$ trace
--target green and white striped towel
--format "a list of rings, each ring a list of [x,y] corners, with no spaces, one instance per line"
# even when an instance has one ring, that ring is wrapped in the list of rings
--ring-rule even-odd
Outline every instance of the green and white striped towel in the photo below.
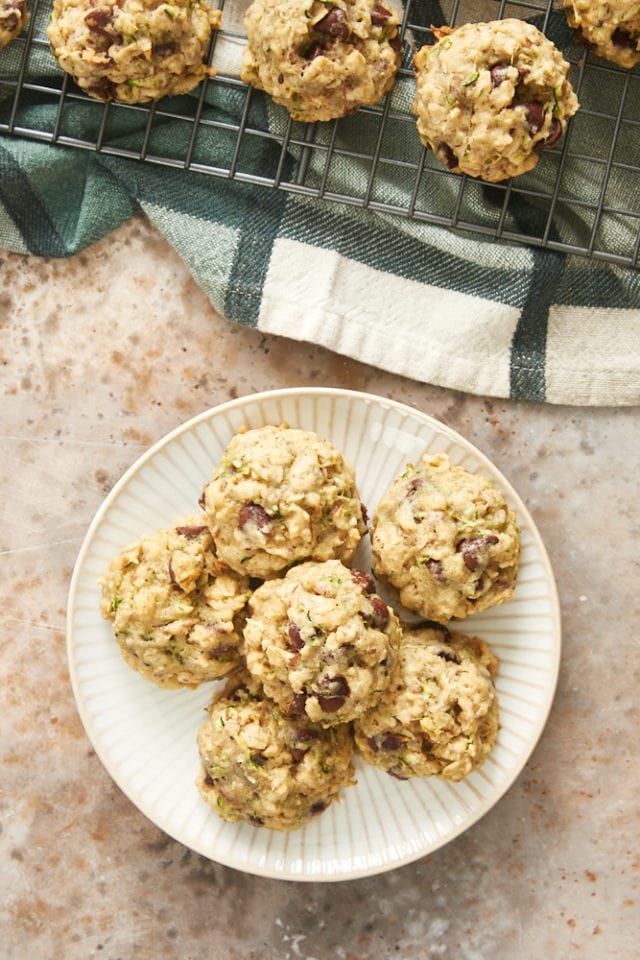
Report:
[[[386,370],[421,381],[478,394],[579,405],[627,405],[640,403],[640,274],[636,270],[556,252],[484,240],[404,218],[188,171],[6,135],[0,137],[0,245],[15,251],[59,258],[79,251],[142,210],[174,246],[220,313],[228,319],[270,333],[312,342]],[[17,126],[51,131],[57,115],[53,98],[25,92],[18,105]],[[237,125],[244,100],[242,90],[209,85],[202,116],[225,117]],[[65,130],[89,140],[104,107],[78,99],[65,102]],[[167,156],[183,156],[186,134],[180,121],[169,118],[155,122],[153,147]],[[197,150],[212,165],[229,166],[231,144],[205,125],[198,135]],[[12,95],[1,80],[15,75],[22,52],[17,41],[0,54],[0,114]],[[122,146],[138,144],[145,113],[121,111],[115,141]],[[255,171],[272,166],[277,140],[253,137],[245,159]],[[29,80],[59,73],[44,45],[35,46],[27,66]],[[277,133],[287,117],[260,94],[251,101],[266,127]],[[357,189],[362,174],[355,159],[331,172],[344,193]],[[235,71],[240,47],[232,38],[219,44],[217,66],[227,73]],[[636,153],[632,181],[619,184],[634,212],[640,203],[636,139],[628,148]],[[371,118],[355,116],[348,123],[355,139],[371,137]],[[436,3],[420,0],[422,23],[445,21]],[[481,186],[470,194],[479,214],[493,202],[490,188]],[[393,95],[403,110],[411,100],[411,77],[400,80]],[[32,30],[43,38],[49,11],[47,1],[40,0]],[[523,233],[536,209],[524,210],[520,223],[517,210],[508,214]],[[574,186],[578,197],[590,189],[589,165]],[[639,231],[635,217],[612,225],[612,231]],[[382,187],[388,200],[403,189],[392,176]],[[228,26],[247,4],[237,0],[224,14]],[[640,114],[640,82],[626,100]],[[457,178],[447,175],[439,189],[457,191]],[[293,168],[296,158],[293,148],[283,161],[283,173]],[[554,223],[559,238],[576,224]],[[567,30],[560,13],[554,28]]]

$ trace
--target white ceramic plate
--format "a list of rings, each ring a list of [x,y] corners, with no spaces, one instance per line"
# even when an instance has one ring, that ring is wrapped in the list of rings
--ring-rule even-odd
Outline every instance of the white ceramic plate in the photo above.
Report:
[[[229,402],[204,413],[173,431],[144,454],[113,488],[94,519],[81,549],[71,584],[68,614],[68,653],[74,693],[87,734],[105,767],[130,800],[166,833],[210,859],[254,874],[293,880],[334,881],[379,873],[428,854],[463,832],[489,810],[506,791],[528,759],[544,727],[557,683],[560,651],[560,622],[556,588],[547,555],[531,517],[513,489],[487,458],[456,433],[417,410],[371,395],[339,390],[301,388],[263,393]],[[302,830],[285,834],[222,821],[201,799],[194,783],[199,768],[195,738],[213,687],[206,684],[196,690],[165,691],[154,686],[125,666],[108,624],[100,618],[97,579],[118,551],[146,532],[169,525],[179,516],[197,509],[198,496],[231,437],[240,428],[282,422],[315,432],[332,441],[356,468],[360,494],[371,513],[379,498],[408,462],[416,462],[424,450],[447,453],[453,463],[489,476],[516,512],[522,528],[523,555],[516,595],[507,604],[475,616],[457,627],[485,638],[500,658],[497,686],[501,709],[501,725],[496,744],[484,767],[456,785],[431,778],[400,782],[357,761],[358,785],[342,792],[342,800]],[[368,570],[371,558],[366,537],[354,562]]]

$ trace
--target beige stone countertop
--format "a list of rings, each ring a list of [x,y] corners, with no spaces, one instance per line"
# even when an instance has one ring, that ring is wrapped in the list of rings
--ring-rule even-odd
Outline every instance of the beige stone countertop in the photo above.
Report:
[[[456,960],[635,959],[640,941],[640,765],[638,761],[640,650],[638,627],[640,441],[637,409],[584,409],[495,401],[410,382],[302,343],[291,343],[235,326],[218,317],[175,253],[141,217],[85,252],[63,262],[0,253],[0,304],[2,531],[0,566],[2,637],[2,801],[0,957],[6,960],[241,960],[381,960],[394,957]],[[544,733],[524,770],[501,800],[465,833],[428,857],[377,876],[337,883],[299,883],[251,876],[209,861],[166,836],[119,791],[94,752],[81,725],[69,681],[65,643],[65,609],[73,565],[90,520],[113,484],[147,447],[180,423],[218,403],[264,389],[305,385],[352,388],[411,404],[460,432],[496,463],[524,499],[548,548],[557,581],[563,621],[563,648],[557,695]]]

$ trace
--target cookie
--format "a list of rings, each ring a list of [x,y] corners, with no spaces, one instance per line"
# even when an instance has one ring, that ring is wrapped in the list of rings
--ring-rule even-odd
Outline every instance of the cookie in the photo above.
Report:
[[[246,82],[268,93],[276,103],[286,108],[294,119],[307,122],[324,121],[352,114],[360,105],[377,103],[392,86],[401,61],[401,45],[398,16],[392,5],[371,0],[275,0],[254,0],[245,15],[244,24],[248,40],[244,53],[241,77]]]
[[[212,29],[220,27],[220,13],[201,0],[54,0],[52,19],[47,31],[52,52],[58,63],[88,95],[101,100],[114,100],[125,103],[140,103],[189,92],[211,73],[206,61]]]
[[[216,558],[210,533],[202,517],[187,517],[175,527],[150,533],[115,557],[101,580],[101,614],[112,623],[116,639],[126,663],[156,685],[167,688],[192,687],[227,674],[238,664],[242,614],[250,593],[249,580],[231,571]]]
[[[243,671],[231,679],[222,693],[215,697],[209,709],[210,716],[200,727],[197,738],[201,767],[197,785],[203,799],[225,820],[230,822],[247,821],[253,825],[283,831],[300,828],[317,816],[338,799],[340,789],[355,783],[352,762],[353,743],[349,726],[325,730],[301,718],[288,718],[282,715],[274,703],[266,698],[257,681]]]
[[[416,93],[412,107],[421,141],[452,171],[495,182],[523,174],[538,164],[539,152],[556,144],[566,129],[567,119],[578,110],[578,102],[569,81],[570,67],[554,44],[532,25],[521,20],[512,18],[499,21],[466,24],[452,31],[447,28],[434,29],[436,44],[422,47],[415,57]]]
[[[267,581],[251,597],[242,650],[250,673],[261,682],[266,692],[287,716],[308,716],[311,721],[327,726],[348,722],[375,704],[389,683],[389,675],[400,633],[399,619],[374,591],[372,577],[360,570],[350,570],[337,560],[319,564],[311,562],[294,567],[284,578]]]
[[[367,762],[402,780],[414,777],[438,776],[457,782],[482,765],[494,745],[498,728],[498,700],[493,681],[499,663],[485,643],[479,639],[449,633],[445,628],[420,627],[403,632],[391,684],[376,707],[354,723],[354,735],[357,753]]]
[[[266,426],[238,434],[231,440],[212,479],[205,488],[200,502],[208,517],[219,558],[232,568],[255,578],[263,579],[280,574],[293,563],[310,559],[321,561],[336,558],[349,563],[366,528],[353,469],[333,445],[310,432],[282,427]]]
[[[373,518],[371,535],[374,574],[396,589],[405,608],[440,624],[452,618],[461,619],[508,600],[513,595],[520,557],[519,528],[515,517],[502,496],[487,478],[450,464],[447,455],[426,453],[418,466],[409,465],[379,502]]]
[[[6,46],[21,33],[29,18],[25,0],[0,0],[0,49]]]
[[[640,62],[640,5],[634,0],[616,0],[615,4],[607,0],[562,0],[569,25],[577,32],[579,38],[593,53],[627,69],[631,69]]]

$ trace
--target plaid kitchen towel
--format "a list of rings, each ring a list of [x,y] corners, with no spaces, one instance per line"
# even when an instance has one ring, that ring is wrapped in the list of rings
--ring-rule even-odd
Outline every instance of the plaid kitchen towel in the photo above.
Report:
[[[20,135],[20,130],[51,131],[64,125],[65,136],[91,142],[108,134],[109,144],[138,152],[148,124],[146,111],[104,106],[81,97],[65,98],[63,115],[51,89],[59,89],[60,74],[43,40],[50,9],[46,0],[34,0],[29,39],[16,41],[0,53],[0,121],[13,110],[14,134],[0,137],[0,245],[19,252],[58,257],[81,251],[141,209],[175,247],[215,306],[227,319],[271,333],[304,340],[416,380],[483,395],[582,405],[627,405],[640,403],[640,274],[635,270],[564,253],[496,242],[344,203],[333,202],[109,154],[57,146]],[[631,110],[632,137],[618,139],[631,153],[616,166],[618,198],[607,202],[631,213],[607,220],[605,241],[615,250],[638,234],[640,194],[635,110],[640,118],[640,79],[610,70],[616,82],[626,83],[625,110]],[[237,138],[221,136],[225,118],[236,129],[246,100],[242,86],[212,83],[179,102],[192,104],[202,95],[202,119],[216,118],[216,126],[201,123],[193,156],[228,170]],[[300,147],[280,148],[287,116],[260,93],[252,97],[248,125],[275,135],[247,138],[242,147],[244,169],[258,172],[278,167],[286,180],[296,168]],[[561,240],[593,227],[580,201],[601,188],[587,160],[568,185],[577,203],[554,221],[552,239]],[[153,152],[180,161],[189,145],[190,127],[176,116],[181,109],[158,108],[153,127]],[[339,151],[330,189],[339,194],[356,194],[369,169],[360,167],[357,149]],[[341,124],[337,139],[368,148],[377,135],[377,118],[362,111]],[[534,201],[509,205],[505,225],[525,235],[535,235],[541,214]],[[475,217],[492,219],[505,194],[494,187],[475,183],[468,193]],[[236,71],[242,40],[223,34],[216,47],[216,67],[231,77]],[[408,199],[396,165],[381,172],[377,187],[388,201]],[[413,0],[412,19],[424,24],[445,22],[446,12],[430,0]],[[407,113],[413,93],[408,71],[393,92],[393,111]],[[559,45],[572,42],[561,13],[543,24]],[[581,133],[597,149],[602,136],[598,111],[593,108]],[[447,173],[437,178],[440,203],[457,196],[459,179]],[[226,30],[239,21],[246,2],[235,0],[223,13]],[[322,150],[312,154],[306,182],[324,176]],[[14,79],[22,69],[25,84],[18,102],[1,78]],[[398,137],[397,150],[421,150],[414,131],[412,142]],[[584,89],[580,101],[599,96],[601,91]],[[331,124],[320,124],[319,138],[330,135]],[[535,198],[535,171],[530,195]]]

